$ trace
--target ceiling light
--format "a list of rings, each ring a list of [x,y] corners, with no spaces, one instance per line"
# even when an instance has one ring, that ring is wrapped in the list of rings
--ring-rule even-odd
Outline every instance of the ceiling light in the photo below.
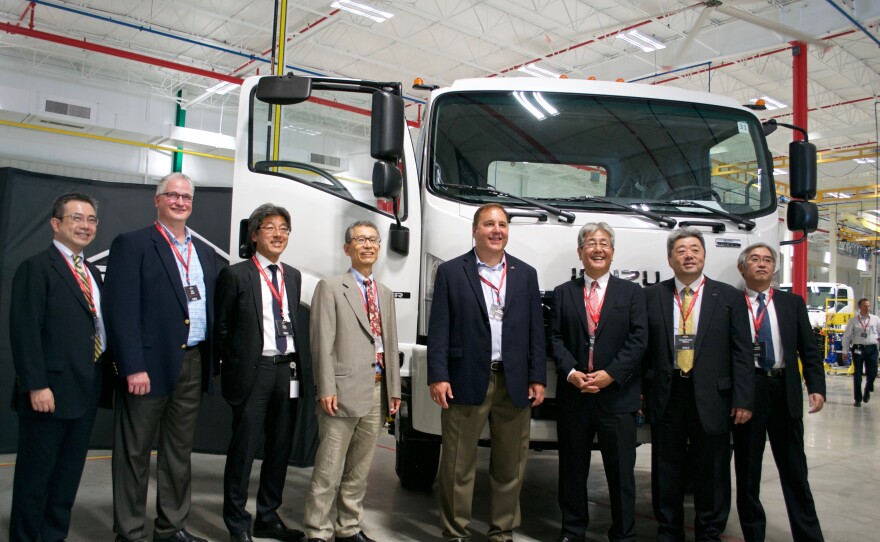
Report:
[[[238,86],[237,84],[229,82],[222,82],[211,87],[206,89],[206,93],[212,94],[224,95],[228,93]]]
[[[773,98],[768,96],[763,96],[759,99],[764,101],[766,110],[773,110],[787,108],[788,105]],[[758,100],[757,98],[749,100],[751,103],[755,104]]]
[[[876,160],[871,158],[858,158],[854,159],[854,161],[859,164],[872,164],[876,162]]]
[[[378,23],[382,22],[393,17],[392,13],[386,12],[365,4],[349,0],[337,0],[330,5],[335,8],[368,18]]]
[[[773,175],[776,176],[784,175],[788,175],[788,171],[787,171],[783,169],[774,168],[773,171]]]
[[[645,52],[650,52],[656,50],[652,47],[638,41],[624,34],[618,34],[618,38],[639,48]]]
[[[559,78],[559,75],[549,70],[540,67],[533,63],[534,64],[526,64],[518,68],[517,70],[536,77],[549,78]]]
[[[852,197],[851,195],[845,193],[839,192],[827,192],[826,194],[825,192],[825,197],[829,198],[840,199],[848,199]]]
[[[643,42],[654,50],[664,49],[666,46],[660,42],[635,30],[632,31],[627,34],[640,41]]]
[[[857,270],[862,271],[867,271],[867,263],[865,259],[858,259],[856,263]]]

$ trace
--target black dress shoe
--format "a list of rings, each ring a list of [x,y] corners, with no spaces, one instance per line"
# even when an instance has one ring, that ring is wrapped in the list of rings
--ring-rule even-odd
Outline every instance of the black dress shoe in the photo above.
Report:
[[[560,535],[556,542],[583,542],[585,538],[577,538],[572,536],[566,535]]]
[[[870,398],[871,392],[870,390],[866,390],[863,395],[863,401],[864,403],[868,403]]]
[[[301,531],[289,528],[278,518],[273,522],[263,522],[256,519],[253,529],[253,536],[256,538],[268,538],[286,542],[293,542],[304,538],[305,534]]]
[[[128,539],[120,535],[116,535],[115,540],[115,542],[146,542],[146,538],[138,539]]]
[[[246,531],[238,533],[230,533],[230,539],[229,537],[230,542],[254,542],[252,536],[249,532]]]
[[[207,540],[202,538],[197,537],[188,532],[184,529],[182,529],[170,535],[160,536],[153,535],[153,542],[207,542]]]
[[[352,536],[346,537],[336,537],[336,542],[377,542],[372,539],[368,537],[362,530],[356,534]]]
[[[857,400],[856,399],[853,406],[856,407],[861,407],[861,402]]]
[[[310,538],[306,541],[309,542],[328,542],[324,539],[318,538]]]

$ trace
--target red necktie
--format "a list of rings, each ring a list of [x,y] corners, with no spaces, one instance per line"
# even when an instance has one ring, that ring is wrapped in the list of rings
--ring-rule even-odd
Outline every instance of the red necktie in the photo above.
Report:
[[[371,287],[373,282],[369,278],[365,278],[363,282],[365,287],[367,305],[367,309],[371,330],[373,337],[381,337],[381,321],[376,297],[374,289]],[[384,368],[383,353],[377,353],[376,359],[379,365]]]
[[[591,285],[588,301],[590,307],[588,318],[588,333],[592,339],[589,353],[588,372],[593,372],[593,353],[595,341],[595,337],[597,328],[597,322],[592,315],[598,315],[599,309],[600,311],[598,289],[598,282],[594,280]]]

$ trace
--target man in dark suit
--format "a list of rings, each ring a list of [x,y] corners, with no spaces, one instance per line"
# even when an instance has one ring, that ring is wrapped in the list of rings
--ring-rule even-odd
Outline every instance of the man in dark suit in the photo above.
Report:
[[[55,239],[48,249],[23,262],[14,275],[10,306],[10,334],[12,354],[16,373],[13,400],[19,416],[19,434],[8,540],[18,542],[56,542],[65,540],[69,529],[72,509],[83,470],[91,433],[102,389],[102,366],[106,341],[100,304],[102,281],[98,268],[83,259],[83,250],[94,240],[98,223],[95,200],[85,194],[67,193],[55,200],[50,221]]]
[[[202,541],[184,529],[191,505],[191,452],[202,390],[208,390],[218,367],[212,348],[213,300],[218,266],[214,249],[193,236],[185,224],[192,211],[194,185],[190,178],[180,173],[172,173],[159,182],[154,200],[158,217],[155,223],[145,228],[120,235],[112,242],[107,271],[104,303],[109,341],[122,379],[116,403],[112,467],[114,508],[114,530],[117,542],[145,540],[145,517],[152,443],[158,433],[157,517],[153,534],[153,541],[197,542]]]
[[[489,420],[491,439],[490,477],[491,481],[489,541],[512,541],[512,532],[520,523],[519,496],[524,474],[530,435],[530,406],[538,406],[543,400],[546,381],[546,360],[541,303],[536,270],[505,252],[508,236],[508,214],[499,204],[485,204],[475,211],[473,225],[474,249],[439,266],[435,279],[428,339],[428,380],[432,399],[442,407],[441,428],[443,441],[439,473],[440,513],[444,539],[463,542],[469,538],[478,439],[485,425]]]
[[[611,276],[609,271],[614,255],[614,232],[607,223],[586,223],[579,232],[577,252],[586,275],[556,287],[550,325],[552,355],[557,367],[557,387],[559,462],[558,498],[562,514],[562,532],[557,542],[583,542],[589,521],[587,483],[593,439],[597,432],[611,501],[612,525],[608,533],[610,541],[635,541],[635,506],[636,414],[641,408],[641,363],[647,343],[647,326],[645,294],[639,285]]]
[[[223,517],[232,542],[251,542],[252,517],[245,509],[252,466],[260,441],[264,441],[264,458],[261,469],[253,536],[287,541],[297,540],[305,535],[302,531],[287,528],[276,512],[281,503],[291,449],[302,370],[298,362],[300,331],[297,325],[296,315],[300,300],[301,273],[296,269],[279,261],[288,243],[291,225],[287,209],[265,203],[252,212],[248,222],[248,234],[255,247],[255,254],[248,260],[223,269],[218,278],[215,305],[215,338],[222,365],[222,394],[233,409],[233,425],[224,474],[224,494]]]
[[[649,330],[649,342],[644,362],[649,421],[652,429],[652,493],[654,513],[659,524],[657,541],[684,541],[683,511],[684,482],[688,471],[694,479],[695,540],[718,540],[725,529],[730,509],[730,460],[729,451],[731,423],[742,424],[750,419],[754,400],[754,373],[747,315],[741,292],[729,285],[704,277],[705,247],[702,233],[694,228],[680,228],[671,232],[667,240],[668,263],[676,276],[646,289]]]
[[[822,357],[814,339],[804,300],[799,296],[770,288],[777,261],[775,249],[763,243],[756,243],[746,248],[739,256],[738,268],[745,281],[744,303],[751,314],[751,333],[754,338],[755,406],[751,421],[733,428],[737,488],[737,508],[745,542],[764,542],[767,520],[759,498],[764,450],[768,436],[779,474],[790,525],[792,540],[799,542],[819,542],[824,540],[809,485],[807,463],[804,451],[803,400],[798,358],[801,360],[811,414],[820,411],[824,405],[826,388]]]

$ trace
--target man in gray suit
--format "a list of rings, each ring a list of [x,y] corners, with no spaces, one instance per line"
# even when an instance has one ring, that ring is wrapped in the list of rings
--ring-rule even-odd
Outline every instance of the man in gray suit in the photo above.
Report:
[[[323,279],[318,283],[312,299],[310,342],[319,407],[317,411],[320,440],[304,515],[304,525],[309,542],[326,542],[335,534],[335,542],[374,542],[361,529],[366,483],[382,422],[382,392],[386,392],[390,416],[396,414],[400,404],[400,382],[395,309],[391,290],[373,280],[372,269],[378,257],[381,242],[376,225],[367,221],[358,221],[347,227],[343,250],[351,261],[351,268],[344,275]],[[336,521],[329,519],[334,500],[337,508]]]

